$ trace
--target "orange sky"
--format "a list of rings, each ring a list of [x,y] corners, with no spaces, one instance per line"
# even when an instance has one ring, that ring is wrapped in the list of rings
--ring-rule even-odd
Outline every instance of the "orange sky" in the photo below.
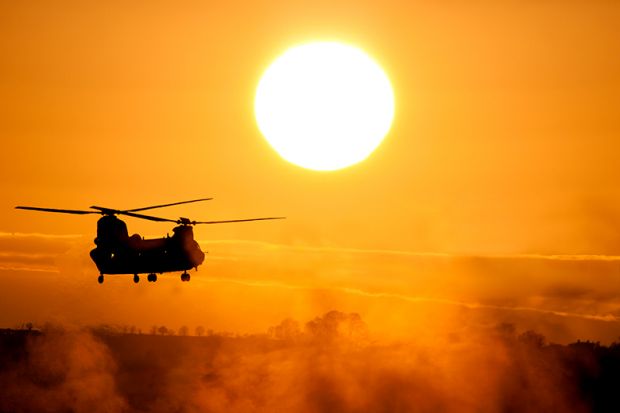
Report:
[[[191,325],[201,324],[222,330],[261,331],[285,317],[307,318],[330,308],[360,312],[375,330],[387,334],[421,326],[429,318],[454,323],[467,307],[480,323],[509,320],[525,328],[537,328],[554,339],[593,338],[610,340],[620,335],[620,257],[620,195],[617,162],[620,109],[620,4],[603,1],[416,2],[226,2],[215,6],[207,2],[6,2],[0,5],[0,174],[4,196],[0,200],[0,325],[51,318],[62,322]],[[363,48],[384,67],[396,91],[396,116],[387,140],[363,163],[341,171],[321,173],[298,168],[282,160],[261,137],[253,117],[253,98],[258,79],[269,63],[287,47],[310,40],[340,40]],[[152,284],[133,285],[129,277],[109,278],[103,286],[96,285],[96,268],[88,259],[97,219],[14,211],[15,204],[81,209],[92,204],[126,208],[213,195],[214,201],[162,210],[160,216],[216,219],[287,215],[288,221],[199,227],[195,233],[209,257],[189,284],[181,284],[176,275]],[[130,231],[156,237],[172,229],[169,225],[127,219]]]

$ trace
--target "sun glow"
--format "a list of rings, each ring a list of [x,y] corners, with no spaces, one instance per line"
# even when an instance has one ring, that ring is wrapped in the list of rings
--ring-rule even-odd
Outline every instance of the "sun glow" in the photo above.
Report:
[[[305,168],[317,170],[337,170],[357,163],[368,157],[381,142],[389,130],[394,114],[394,100],[392,88],[386,74],[370,57],[358,48],[334,42],[315,42],[291,48],[273,62],[263,75],[258,85],[255,100],[255,113],[259,129],[274,149],[286,160]]]

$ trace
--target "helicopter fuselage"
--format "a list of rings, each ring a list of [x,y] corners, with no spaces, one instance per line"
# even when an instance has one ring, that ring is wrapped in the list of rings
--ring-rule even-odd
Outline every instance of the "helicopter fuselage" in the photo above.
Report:
[[[90,251],[90,255],[101,275],[106,274],[149,274],[184,271],[196,268],[203,263],[205,255],[193,237],[193,228],[189,225],[179,225],[173,229],[173,235],[162,238],[146,239],[137,234],[129,236],[125,222],[112,215],[105,215],[97,222],[97,236],[95,240],[96,248]]]

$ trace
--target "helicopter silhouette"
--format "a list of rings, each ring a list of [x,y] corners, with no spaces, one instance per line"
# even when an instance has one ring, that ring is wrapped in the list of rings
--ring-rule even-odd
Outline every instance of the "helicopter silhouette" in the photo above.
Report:
[[[148,282],[157,282],[157,274],[182,271],[181,281],[190,281],[190,275],[187,271],[193,268],[197,270],[204,260],[205,254],[194,239],[193,226],[201,224],[215,224],[282,219],[286,217],[267,217],[213,221],[196,221],[182,217],[176,220],[141,214],[137,212],[183,204],[212,200],[212,197],[123,210],[96,206],[90,206],[90,210],[79,210],[46,208],[26,206],[16,206],[17,209],[81,215],[90,214],[102,214],[97,223],[97,236],[94,241],[97,246],[89,252],[99,271],[98,281],[101,285],[104,281],[104,274],[134,274],[133,282],[137,284],[140,280],[139,274],[148,274],[147,278]],[[178,224],[173,230],[173,235],[154,239],[145,239],[138,234],[129,235],[126,223],[116,216],[123,215],[158,222],[169,222]]]

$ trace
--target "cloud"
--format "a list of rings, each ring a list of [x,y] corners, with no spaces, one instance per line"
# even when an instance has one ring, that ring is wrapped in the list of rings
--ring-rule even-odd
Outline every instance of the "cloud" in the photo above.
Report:
[[[290,251],[295,252],[318,253],[349,254],[372,255],[398,256],[416,258],[457,259],[508,260],[579,261],[608,262],[620,262],[620,255],[588,254],[498,254],[485,255],[440,253],[436,252],[420,252],[401,250],[379,249],[366,249],[329,246],[291,245],[249,240],[203,240],[199,243],[206,245],[226,245],[240,248],[239,255],[252,255],[252,250],[269,251]]]
[[[78,235],[59,235],[35,233],[12,233],[0,232],[0,270],[8,271],[13,270],[31,272],[58,272],[57,263],[58,258],[67,253],[78,244],[83,241],[83,237]]]
[[[242,240],[220,240],[203,242],[212,253],[207,256],[207,263],[219,277],[248,282],[274,282],[284,284],[347,291],[359,291],[365,294],[409,300],[429,300],[459,305],[546,313],[569,317],[583,317],[601,320],[615,320],[620,314],[620,286],[617,282],[620,255],[564,255],[524,254],[498,255],[466,255],[388,250],[345,248],[325,246],[288,245]],[[211,255],[219,258],[210,262]]]
[[[14,233],[0,232],[0,252],[7,253],[7,252],[22,253],[61,253],[66,251],[77,242],[84,238],[80,235],[61,235],[34,233]]]
[[[560,311],[547,310],[531,307],[507,306],[485,304],[481,303],[445,299],[433,297],[417,296],[394,293],[376,292],[365,291],[361,289],[353,288],[333,288],[327,289],[305,285],[287,284],[265,280],[247,281],[240,281],[226,278],[204,277],[196,281],[202,282],[231,283],[254,287],[288,289],[306,291],[316,291],[324,290],[365,297],[395,300],[412,303],[433,303],[466,308],[469,309],[486,309],[510,311],[536,313],[572,318],[580,318],[592,320],[612,322],[620,322],[620,316],[609,314],[602,315],[592,314],[575,313]]]
[[[167,282],[170,276],[161,277],[156,289],[145,290],[140,284],[127,294],[121,277],[113,277],[102,287],[95,283],[97,273],[87,254],[91,247],[83,237],[0,233],[0,244],[15,240],[17,245],[0,251],[0,280],[4,291],[13,291],[13,297],[5,296],[3,323],[24,322],[24,317],[41,321],[48,310],[42,308],[25,310],[22,302],[33,293],[62,319],[96,320],[106,316],[106,322],[129,322],[148,327],[153,319],[172,309],[158,304],[156,314],[138,317],[140,307],[169,299],[171,294],[188,308],[195,308],[190,318],[198,323],[201,317],[207,317],[218,326],[234,320],[236,330],[263,328],[271,317],[305,316],[334,306],[364,312],[374,321],[392,307],[394,324],[385,328],[399,331],[396,325],[424,311],[433,317],[457,317],[456,313],[465,311],[476,312],[481,323],[490,320],[508,321],[536,328],[562,343],[581,335],[607,342],[615,337],[613,331],[620,319],[620,286],[617,282],[617,260],[615,256],[533,255],[476,256],[472,255],[428,254],[415,252],[280,244],[239,240],[219,240],[203,242],[203,249],[212,250],[187,289]],[[246,296],[245,313],[234,310],[231,301],[238,295]],[[114,301],[115,311],[102,314],[100,308]],[[43,273],[58,274],[48,281],[43,280]]]
[[[24,264],[28,265],[29,264],[43,265],[50,266],[54,264],[54,259],[56,255],[50,254],[34,254],[12,253],[0,252],[0,265],[8,263],[10,264],[15,263]]]
[[[15,273],[25,272],[26,273],[30,272],[37,273],[51,273],[58,274],[59,270],[55,269],[37,268],[33,267],[21,266],[0,266],[0,271]]]

